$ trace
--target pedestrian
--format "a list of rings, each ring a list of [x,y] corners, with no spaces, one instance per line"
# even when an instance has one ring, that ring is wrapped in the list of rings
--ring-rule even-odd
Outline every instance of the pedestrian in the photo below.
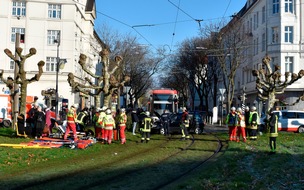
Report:
[[[256,108],[257,107],[253,106],[252,105],[249,119],[249,127],[250,129],[249,140],[257,140],[257,131],[259,123],[259,116],[256,110]]]
[[[104,144],[111,144],[112,140],[113,133],[113,129],[115,129],[116,128],[115,123],[114,117],[113,117],[111,109],[107,108],[105,112],[107,114],[103,117],[102,121],[102,125],[104,129]]]
[[[77,139],[76,122],[75,123],[77,115],[76,113],[77,105],[75,104],[73,105],[72,105],[68,111],[67,116],[67,125],[64,137],[64,140],[66,140],[68,135],[69,135],[69,133],[72,129],[73,133],[74,141],[79,140]]]
[[[249,126],[250,126],[249,120],[250,116],[250,110],[248,106],[246,106],[245,109],[245,114],[244,112],[245,120],[245,126],[246,124],[245,130],[246,138],[249,138],[250,130]]]
[[[275,113],[274,115],[273,109],[270,109],[269,114],[270,112],[269,125],[268,123],[269,127],[269,143],[271,151],[270,153],[272,154],[276,153],[276,139],[278,136],[278,117]]]
[[[35,122],[34,117],[37,111],[38,105],[38,103],[33,103],[31,109],[28,111],[26,119],[26,123],[28,123],[30,127],[31,132],[31,136],[34,137],[36,136],[35,126]]]
[[[186,107],[183,107],[182,111],[183,109],[183,112],[181,118],[181,123],[180,127],[181,127],[182,136],[181,140],[190,139],[189,132],[188,133],[189,123],[189,115],[187,110]]]
[[[125,144],[126,142],[126,137],[125,132],[127,120],[127,117],[126,112],[124,108],[123,107],[120,111],[120,113],[118,117],[119,131],[120,138],[121,142],[121,144]]]
[[[35,126],[35,139],[40,138],[42,137],[43,131],[46,124],[46,120],[44,112],[43,113],[42,108],[43,107],[39,106],[37,107],[37,111],[34,116]]]
[[[161,123],[164,129],[164,134],[165,136],[169,135],[169,128],[170,118],[170,114],[168,110],[167,112],[166,108],[163,112],[163,113],[160,118],[161,119]]]
[[[49,136],[52,132],[52,130],[50,126],[51,126],[51,112],[50,108],[45,108],[45,114],[46,126],[48,130],[48,134]]]
[[[226,125],[228,125],[229,129],[229,140],[232,141],[236,141],[236,133],[238,121],[238,116],[236,112],[236,108],[235,107],[231,107],[230,112],[227,116],[226,119]]]
[[[238,108],[237,110],[238,118],[237,133],[237,142],[240,142],[240,136],[242,135],[243,142],[246,142],[246,138],[245,127],[246,126],[245,123],[245,117],[241,108]]]
[[[145,111],[140,120],[140,125],[141,137],[142,135],[141,139],[141,143],[146,142],[147,144],[150,140],[151,132],[152,123],[152,120],[150,116],[150,112],[149,111]]]
[[[132,109],[131,116],[133,128],[132,133],[133,131],[133,135],[136,135],[135,131],[136,132],[137,123],[139,122],[138,114],[137,116],[137,111],[134,109],[133,111]]]

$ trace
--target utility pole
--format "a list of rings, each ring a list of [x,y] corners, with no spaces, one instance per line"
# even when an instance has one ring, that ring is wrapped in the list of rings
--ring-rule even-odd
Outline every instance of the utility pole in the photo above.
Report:
[[[56,102],[55,108],[56,120],[58,116],[58,104],[59,100],[57,99],[59,99],[58,94],[58,81],[59,65],[60,59],[59,54],[60,38],[60,32],[58,32],[57,35],[57,40],[56,38],[55,43],[57,43],[57,58],[56,62],[57,60],[56,67],[56,87],[55,92],[56,90],[56,95],[55,104]]]
[[[14,99],[13,102],[13,129],[16,130],[16,126],[15,124],[17,123],[17,119],[19,112],[19,86],[16,79],[19,72],[19,67],[16,61],[15,60],[14,77],[14,85],[13,92],[10,93],[13,94],[13,97],[10,97]],[[19,59],[17,52],[17,49],[20,45],[20,33],[16,33],[15,46],[15,57]]]

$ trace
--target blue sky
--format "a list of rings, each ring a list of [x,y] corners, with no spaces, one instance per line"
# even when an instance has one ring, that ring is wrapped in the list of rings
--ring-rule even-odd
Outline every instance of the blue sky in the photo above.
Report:
[[[149,44],[155,48],[160,47],[168,47],[172,50],[176,49],[178,44],[184,40],[191,37],[198,36],[199,24],[200,22],[201,26],[210,22],[218,23],[223,19],[229,19],[231,15],[238,12],[245,4],[247,0],[96,0],[97,14],[97,19],[95,22],[96,29],[106,23],[112,30],[117,31],[121,34],[130,33],[139,37],[140,39],[139,43],[144,44]],[[203,20],[199,22],[196,20]]]

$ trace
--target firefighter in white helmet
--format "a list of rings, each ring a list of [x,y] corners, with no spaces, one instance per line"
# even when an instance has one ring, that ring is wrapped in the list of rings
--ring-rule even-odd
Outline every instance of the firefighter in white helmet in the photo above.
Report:
[[[252,105],[249,119],[249,130],[250,128],[249,140],[257,140],[257,133],[259,122],[259,116],[256,110],[256,108],[257,107],[253,106]]]
[[[102,121],[102,125],[104,129],[104,139],[105,143],[111,144],[112,140],[113,132],[113,128],[114,130],[116,126],[115,125],[115,121],[112,115],[112,113],[111,109],[108,109],[104,112],[107,114],[103,117]]]
[[[227,116],[226,119],[226,125],[228,125],[229,129],[229,140],[232,141],[236,141],[236,133],[238,121],[238,116],[236,112],[236,108],[235,107],[231,107],[230,112]]]

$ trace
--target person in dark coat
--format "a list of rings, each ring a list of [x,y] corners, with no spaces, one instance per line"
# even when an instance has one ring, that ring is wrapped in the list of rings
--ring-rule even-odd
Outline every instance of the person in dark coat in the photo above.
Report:
[[[136,135],[136,132],[135,134],[136,130],[137,124],[139,121],[139,120],[136,110],[133,110],[131,114],[132,121],[133,127],[133,135]]]
[[[164,128],[165,134],[163,135],[167,135],[165,136],[169,135],[169,128],[170,118],[170,114],[168,110],[164,110],[164,111],[160,118],[161,120],[161,122]]]
[[[269,126],[269,143],[271,151],[271,154],[274,154],[276,151],[276,139],[278,136],[278,117],[277,115],[273,113],[273,109],[270,109],[269,114],[270,112],[269,124],[268,122]]]
[[[46,120],[44,112],[42,110],[41,106],[38,106],[37,111],[35,114],[33,120],[34,118],[35,126],[35,138],[39,138],[42,137],[43,130],[46,124]]]

